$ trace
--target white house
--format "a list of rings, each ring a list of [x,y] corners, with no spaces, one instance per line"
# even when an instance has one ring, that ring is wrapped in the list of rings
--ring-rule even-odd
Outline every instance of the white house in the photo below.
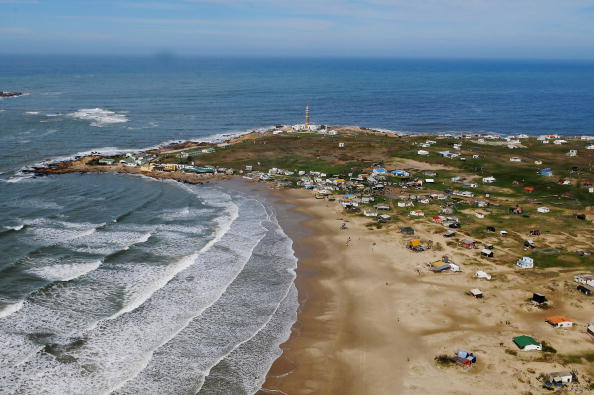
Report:
[[[564,316],[549,316],[551,317],[546,317],[545,322],[556,328],[570,328],[573,326],[573,322],[568,318]]]
[[[339,148],[344,148],[345,144],[344,142],[339,142],[338,145]]]
[[[534,267],[534,261],[532,258],[528,257],[523,257],[517,261],[516,264],[518,266],[525,269]]]
[[[589,145],[585,148],[589,150],[594,150],[594,145]]]
[[[576,282],[594,287],[594,275],[588,274],[579,274],[575,276],[574,277],[574,281],[576,281]]]
[[[546,213],[550,212],[550,209],[547,207],[538,207],[537,210],[539,213]]]
[[[557,145],[566,144],[568,143],[568,141],[561,139],[557,139],[552,142]]]
[[[553,383],[571,383],[573,379],[573,376],[571,372],[565,372],[553,372],[549,374],[549,381]]]
[[[429,152],[425,150],[418,150],[417,153],[419,155],[424,155],[422,156],[429,155]]]
[[[509,160],[509,161],[514,162],[521,162],[521,158],[517,157],[511,157]]]
[[[412,212],[411,210],[409,214],[412,216],[424,216],[424,212],[420,210],[413,210]]]
[[[496,180],[496,178],[491,176],[487,177],[483,177],[482,180],[483,183],[494,183]]]
[[[569,150],[569,151],[566,155],[570,157],[574,157],[577,156],[577,150]]]

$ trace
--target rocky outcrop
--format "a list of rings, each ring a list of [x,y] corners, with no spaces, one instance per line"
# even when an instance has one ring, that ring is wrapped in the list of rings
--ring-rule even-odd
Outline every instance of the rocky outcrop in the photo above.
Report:
[[[24,94],[21,92],[10,92],[0,91],[0,97],[11,97],[20,96]]]

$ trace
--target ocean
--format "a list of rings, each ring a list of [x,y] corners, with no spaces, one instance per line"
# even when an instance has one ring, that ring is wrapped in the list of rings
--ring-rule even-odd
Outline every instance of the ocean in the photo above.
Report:
[[[33,177],[23,169],[89,152],[128,152],[181,140],[219,140],[255,129],[302,122],[306,103],[310,105],[313,123],[333,125],[358,125],[404,133],[434,133],[453,132],[594,134],[594,64],[585,62],[397,60],[373,59],[262,59],[144,57],[1,56],[0,61],[0,91],[22,91],[26,95],[0,100],[0,392],[27,394],[187,394],[254,394],[260,387],[271,364],[280,352],[279,345],[288,337],[297,313],[297,291],[294,284],[296,261],[291,242],[279,224],[276,211],[265,197],[216,183],[195,186],[128,175],[96,174]]]

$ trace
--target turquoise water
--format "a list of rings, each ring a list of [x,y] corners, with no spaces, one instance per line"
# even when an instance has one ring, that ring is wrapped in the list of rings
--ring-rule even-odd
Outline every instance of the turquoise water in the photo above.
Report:
[[[594,67],[593,63],[367,60],[49,57],[1,57],[0,62],[0,90],[24,91],[25,96],[0,100],[0,251],[0,393],[75,393],[255,393],[295,318],[297,294],[293,284],[295,263],[291,243],[276,221],[276,215],[262,197],[247,195],[214,185],[192,186],[131,176],[103,174],[70,175],[33,178],[22,170],[41,163],[90,151],[114,152],[138,149],[178,140],[223,138],[257,128],[302,122],[305,104],[311,105],[313,122],[325,124],[350,124],[408,132],[464,132],[594,134]]]

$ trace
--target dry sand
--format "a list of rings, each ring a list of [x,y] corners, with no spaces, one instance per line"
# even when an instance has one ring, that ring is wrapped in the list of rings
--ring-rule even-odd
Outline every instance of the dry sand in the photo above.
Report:
[[[365,226],[370,220],[342,213],[337,203],[313,199],[309,192],[293,190],[281,192],[306,220],[299,224],[282,224],[294,241],[299,261],[297,285],[300,293],[301,309],[291,337],[283,347],[284,353],[274,364],[261,393],[312,394],[505,394],[541,391],[537,376],[551,371],[577,369],[582,383],[593,377],[592,364],[561,365],[555,361],[542,359],[542,352],[521,352],[512,342],[512,337],[524,334],[546,341],[565,354],[594,352],[594,344],[585,333],[584,325],[593,318],[592,299],[575,293],[571,272],[559,273],[553,269],[528,273],[505,266],[466,264],[472,256],[475,263],[478,251],[447,247],[442,236],[422,231],[414,236],[441,242],[443,250],[414,253],[406,249],[405,237],[396,232],[396,227],[371,230]],[[443,367],[436,364],[434,357],[440,354],[452,355],[459,347],[478,354],[478,363],[468,370],[455,366]],[[428,271],[424,266],[445,254],[462,266],[463,272],[435,274]],[[555,329],[544,323],[544,316],[563,314],[573,319],[577,326],[569,330]],[[533,292],[543,292],[553,301],[549,310],[538,309],[528,302]],[[475,270],[485,270],[494,275],[493,281],[472,279]],[[477,300],[464,293],[475,286],[484,291],[485,299]],[[308,236],[295,236],[298,227],[310,229]],[[339,230],[345,219],[348,229]]]

